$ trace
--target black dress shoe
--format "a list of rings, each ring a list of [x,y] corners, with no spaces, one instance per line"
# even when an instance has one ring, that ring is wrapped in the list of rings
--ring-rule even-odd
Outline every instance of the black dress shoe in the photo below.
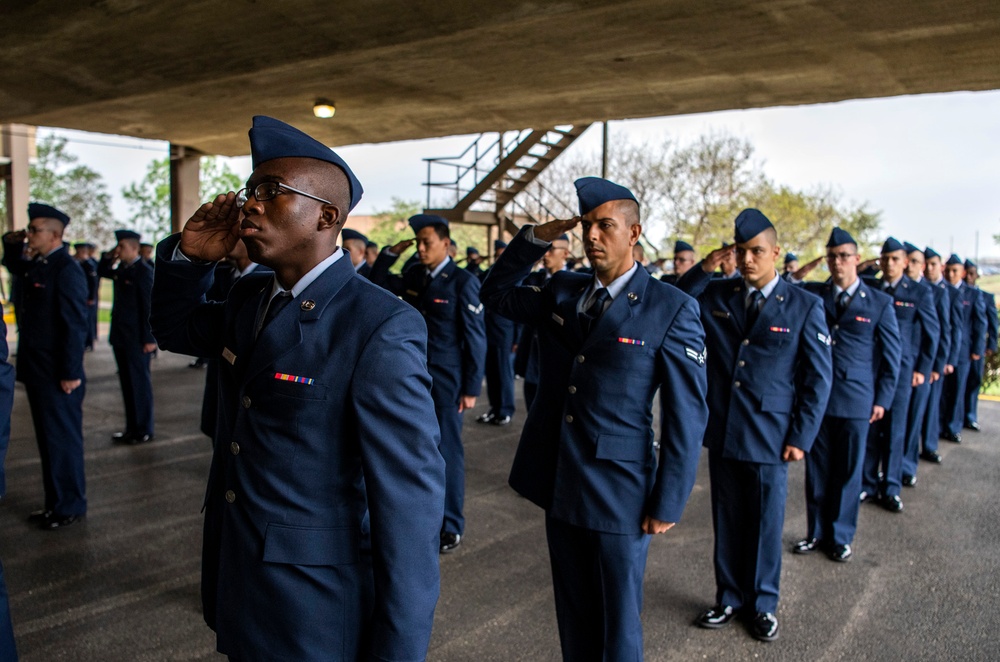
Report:
[[[51,512],[50,515],[39,524],[39,528],[46,530],[53,530],[71,525],[80,519],[83,516],[71,515],[59,515]]]
[[[962,439],[961,434],[955,434],[946,432],[941,434],[939,438],[955,443],[961,443]]]
[[[42,509],[31,512],[28,517],[28,521],[31,522],[39,523],[47,519],[52,515],[52,511],[44,509]]]
[[[920,454],[920,458],[928,462],[937,464],[941,464],[943,460],[941,456],[937,453],[932,451],[925,451]]]
[[[732,606],[717,605],[704,612],[696,619],[695,624],[699,627],[709,629],[719,629],[729,625],[732,620],[736,617],[736,611]]]
[[[979,432],[981,428],[977,421],[965,421],[964,428]]]
[[[758,640],[768,642],[775,641],[778,637],[778,622],[774,614],[770,613],[757,612],[750,624],[749,628],[751,636]]]
[[[914,476],[904,474],[902,477],[902,485],[908,487],[915,487],[917,483],[917,478]]]
[[[448,532],[442,532],[440,535],[440,546],[439,550],[441,554],[453,552],[462,543],[462,537],[460,534]]]
[[[903,509],[903,504],[900,497],[897,495],[890,495],[892,496],[887,496],[882,499],[882,504],[885,509],[891,512],[901,512]]]
[[[476,422],[482,424],[487,424],[492,422],[496,418],[495,414],[491,412],[488,412],[483,414],[476,419]]]
[[[837,562],[845,562],[849,561],[853,554],[851,547],[848,543],[844,545],[836,545],[830,549],[829,554],[830,559]]]
[[[796,554],[808,554],[820,548],[822,544],[821,541],[816,538],[807,538],[799,541],[794,544],[792,550]]]
[[[149,442],[153,440],[154,436],[150,434],[146,434],[144,435],[135,435],[130,438],[127,443],[134,445]]]
[[[489,422],[493,425],[498,426],[505,426],[510,424],[512,417],[510,416],[496,416]]]
[[[868,491],[861,491],[859,498],[860,503],[870,502],[876,502],[879,500],[879,496],[877,494],[866,492]]]
[[[135,435],[131,432],[115,432],[111,436],[112,441],[118,443],[129,443]]]

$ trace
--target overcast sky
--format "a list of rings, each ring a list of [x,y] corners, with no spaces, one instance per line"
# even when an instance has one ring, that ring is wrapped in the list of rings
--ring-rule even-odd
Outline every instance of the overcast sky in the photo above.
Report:
[[[1000,91],[899,97],[808,106],[775,108],[612,122],[612,135],[625,131],[632,137],[659,140],[668,135],[684,143],[710,131],[726,131],[751,141],[769,179],[803,190],[822,183],[836,186],[846,199],[883,211],[883,231],[900,239],[975,258],[977,230],[979,234],[978,256],[1000,258],[1000,248],[991,237],[1000,232]],[[392,197],[423,201],[426,167],[421,158],[458,154],[471,141],[463,137],[337,148],[364,184],[366,194],[355,213],[366,214],[388,208]],[[166,143],[71,131],[57,131],[70,139],[69,149],[105,177],[114,198],[113,211],[117,219],[126,220],[130,212],[120,195],[121,187],[141,178],[149,161],[166,154]],[[600,129],[594,126],[572,149],[597,151],[600,146]],[[249,174],[249,158],[229,161],[242,176]]]

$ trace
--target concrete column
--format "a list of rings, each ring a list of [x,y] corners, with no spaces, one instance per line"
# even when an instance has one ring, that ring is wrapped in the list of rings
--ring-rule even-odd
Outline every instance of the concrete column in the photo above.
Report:
[[[10,124],[0,127],[2,135],[2,148],[0,154],[10,161],[5,167],[7,227],[3,231],[23,229],[28,225],[27,207],[30,201],[29,182],[29,159],[33,152],[35,136],[35,127],[21,124]]]
[[[200,195],[200,158],[202,154],[193,148],[170,144],[171,231],[180,232],[184,224],[203,202]]]

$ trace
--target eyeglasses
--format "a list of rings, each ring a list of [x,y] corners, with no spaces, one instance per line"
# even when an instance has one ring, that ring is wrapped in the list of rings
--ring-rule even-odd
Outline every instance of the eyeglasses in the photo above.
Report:
[[[856,253],[840,252],[842,253],[827,253],[827,260],[836,261],[847,261],[858,254]]]
[[[318,197],[306,192],[278,182],[263,182],[252,188],[244,188],[237,192],[236,198],[237,204],[242,208],[248,201],[251,194],[258,202],[269,201],[276,197],[281,191],[287,191],[301,195],[326,204],[333,204],[329,201]]]

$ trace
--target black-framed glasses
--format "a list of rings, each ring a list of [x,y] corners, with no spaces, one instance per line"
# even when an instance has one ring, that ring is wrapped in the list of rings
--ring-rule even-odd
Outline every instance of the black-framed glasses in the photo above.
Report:
[[[236,197],[237,204],[242,208],[249,200],[251,194],[255,200],[261,202],[271,200],[277,196],[281,191],[287,191],[301,195],[326,204],[333,204],[331,202],[285,184],[271,181],[267,181],[259,184],[251,190],[246,187],[237,192]]]
[[[851,257],[855,257],[858,253],[840,252],[836,253],[827,253],[827,260],[847,262]]]

